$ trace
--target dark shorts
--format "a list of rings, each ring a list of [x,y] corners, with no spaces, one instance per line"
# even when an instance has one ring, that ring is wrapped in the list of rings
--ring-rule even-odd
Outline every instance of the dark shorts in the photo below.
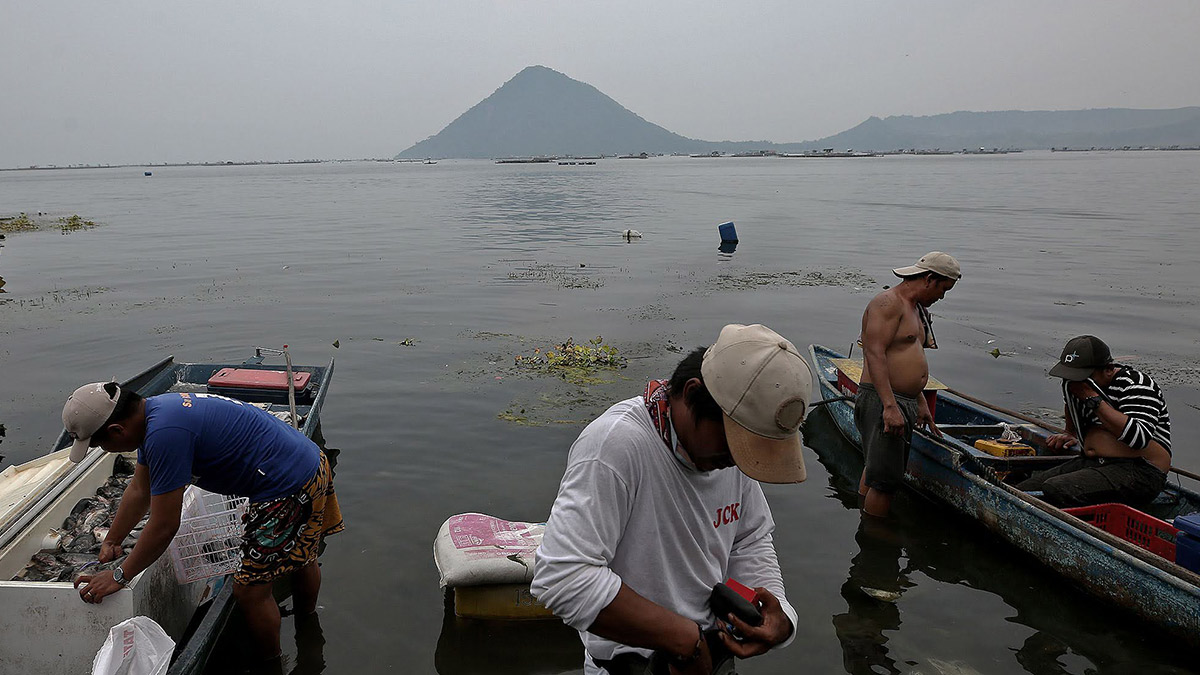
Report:
[[[1101,458],[1079,457],[1048,470],[1037,473],[1017,486],[1024,491],[1042,491],[1046,502],[1061,507],[1085,506],[1103,503],[1117,502],[1135,506],[1143,505],[1153,500],[1165,486],[1167,474],[1142,458]]]
[[[884,432],[883,405],[875,388],[871,383],[861,383],[855,400],[854,419],[861,436],[865,462],[864,473],[866,486],[885,493],[893,493],[902,486],[909,453],[913,428],[918,417],[919,402],[916,398],[898,394],[893,394],[905,420],[903,434],[888,434]]]
[[[323,537],[343,531],[344,527],[333,485],[332,471],[326,455],[322,453],[317,473],[298,492],[278,499],[250,504],[245,515],[245,530],[242,547],[243,555],[242,566],[234,575],[234,582],[247,585],[267,583],[316,561]]]

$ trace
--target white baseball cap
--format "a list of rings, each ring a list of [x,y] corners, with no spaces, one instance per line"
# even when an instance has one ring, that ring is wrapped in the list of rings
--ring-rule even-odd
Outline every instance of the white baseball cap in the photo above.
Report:
[[[806,480],[799,429],[811,399],[812,381],[809,366],[793,344],[763,325],[730,324],[723,328],[717,341],[704,354],[701,370],[706,388],[723,411],[725,432],[732,456],[739,469],[750,478],[766,483],[797,483]]]
[[[903,278],[914,276],[927,272],[932,272],[947,278],[957,280],[961,278],[961,267],[958,261],[952,256],[946,253],[938,251],[931,251],[923,256],[913,265],[894,269],[893,273],[897,276]]]
[[[83,459],[90,446],[91,437],[100,430],[115,410],[121,391],[116,382],[95,382],[80,387],[73,392],[64,405],[62,416],[64,427],[74,441],[71,447],[70,460],[77,463]]]

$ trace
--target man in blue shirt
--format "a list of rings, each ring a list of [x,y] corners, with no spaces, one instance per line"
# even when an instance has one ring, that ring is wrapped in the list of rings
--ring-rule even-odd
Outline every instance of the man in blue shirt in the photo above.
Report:
[[[344,529],[333,486],[329,462],[316,444],[284,421],[251,404],[207,393],[169,393],[146,399],[111,382],[90,384],[76,389],[63,408],[63,423],[73,440],[71,459],[78,463],[92,446],[111,452],[137,452],[137,466],[99,553],[100,562],[112,561],[124,554],[121,543],[149,509],[148,522],[129,556],[114,571],[81,576],[76,584],[84,601],[97,604],[161,557],[179,528],[184,490],[190,484],[220,494],[248,497],[251,502],[246,514],[242,567],[234,574],[234,594],[265,661],[280,655],[280,611],[272,595],[272,581],[288,573],[292,576],[297,618],[314,614],[321,581],[317,558],[321,538]]]

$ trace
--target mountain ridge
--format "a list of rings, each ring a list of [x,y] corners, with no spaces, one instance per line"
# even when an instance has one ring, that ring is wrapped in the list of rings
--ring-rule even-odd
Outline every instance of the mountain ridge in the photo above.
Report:
[[[884,117],[873,116],[838,134],[810,141],[792,142],[750,141],[709,141],[682,136],[647,120],[591,85],[544,66],[536,65],[524,69],[435,134],[398,153],[395,158],[479,158],[606,155],[627,153],[796,152],[824,148],[882,151],[941,148],[948,150],[984,147],[1027,149],[1059,147],[1099,147],[1200,145],[1200,106],[1166,109],[1099,108],[1062,111],[959,111],[926,116],[900,115]]]

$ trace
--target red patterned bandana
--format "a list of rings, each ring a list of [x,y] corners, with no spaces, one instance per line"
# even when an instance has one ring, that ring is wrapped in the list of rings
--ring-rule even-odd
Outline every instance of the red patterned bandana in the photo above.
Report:
[[[669,449],[673,450],[672,443],[669,396],[670,391],[669,380],[650,380],[643,394],[645,405],[657,432]]]

